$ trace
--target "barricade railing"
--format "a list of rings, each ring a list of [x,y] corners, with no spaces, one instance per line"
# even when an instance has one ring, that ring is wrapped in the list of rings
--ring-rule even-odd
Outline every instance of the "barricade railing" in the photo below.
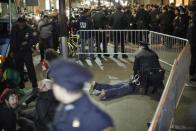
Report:
[[[155,113],[150,127],[149,126],[149,131],[166,131],[170,130],[171,126],[175,120],[174,117],[175,117],[175,113],[179,103],[181,97],[185,86],[184,86],[186,81],[188,77],[189,72],[190,54],[190,49],[189,44],[186,44],[186,45],[180,53],[174,63],[171,70],[168,80],[161,98]]]
[[[172,65],[174,61],[174,59],[176,59],[183,48],[187,43],[188,42],[187,39],[184,39],[182,38],[169,35],[152,31],[150,31],[149,36],[149,42],[151,46],[152,49],[158,54],[160,59],[165,61],[166,59],[168,64]]]
[[[100,54],[134,54],[138,47],[139,46],[135,44],[139,42],[137,41],[143,41],[148,42],[148,35],[149,31],[147,30],[79,30],[78,32],[80,37],[79,41],[80,47],[77,54],[91,54],[95,55]]]
[[[187,41],[184,39],[160,33],[146,30],[80,30],[78,31],[79,37],[78,45],[79,44],[80,45],[78,50],[77,53],[79,55],[84,54],[82,55],[87,55],[91,54],[95,55],[100,54],[133,54],[137,51],[138,47],[137,42],[142,41],[149,43],[151,48],[157,52],[160,57],[163,61],[166,53],[168,55],[170,59],[169,58],[168,64],[172,64],[174,60],[178,55],[185,45]]]

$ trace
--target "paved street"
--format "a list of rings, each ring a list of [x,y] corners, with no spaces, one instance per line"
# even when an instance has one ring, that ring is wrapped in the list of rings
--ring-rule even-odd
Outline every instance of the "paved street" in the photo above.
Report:
[[[117,129],[117,131],[142,131],[147,130],[147,122],[151,121],[157,106],[158,102],[153,96],[139,95],[135,94],[133,95],[129,95],[107,101],[100,101],[97,96],[89,96],[94,102],[104,110],[110,114],[113,119]],[[83,61],[76,59],[77,63],[87,67],[93,72],[94,76],[93,80],[98,82],[105,83],[109,83],[113,84],[118,82],[125,81],[131,77],[134,58],[133,55],[129,55],[129,59],[124,59],[119,55],[118,59],[113,58],[111,54],[110,57],[103,57],[103,59],[99,59],[97,56],[93,62],[87,59]],[[191,114],[190,110],[186,108],[191,106],[190,103],[194,97],[193,93],[191,88],[186,89],[182,101],[179,108],[178,114],[176,115],[177,121],[176,119],[176,124],[181,124],[186,123],[185,125],[191,126],[192,121],[193,119],[190,120],[189,117]],[[168,63],[172,63],[172,59],[173,60],[177,54],[169,50],[156,50],[162,60],[167,60]],[[41,69],[40,65],[38,64],[40,59],[38,55],[34,55],[34,63],[36,67],[37,76],[39,81],[45,77],[45,73]],[[168,64],[161,63],[164,68],[166,68],[166,81],[169,74],[171,68]],[[90,87],[90,83],[87,83],[85,90],[87,94]],[[187,97],[190,98],[191,99],[187,99]]]

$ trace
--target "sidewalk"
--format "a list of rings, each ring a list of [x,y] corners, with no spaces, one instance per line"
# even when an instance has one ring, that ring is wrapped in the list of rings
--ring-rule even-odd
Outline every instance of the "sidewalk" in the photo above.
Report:
[[[177,110],[176,115],[175,125],[188,127],[192,127],[196,126],[196,82],[192,82],[187,84],[190,86],[186,86],[183,93],[182,97]]]

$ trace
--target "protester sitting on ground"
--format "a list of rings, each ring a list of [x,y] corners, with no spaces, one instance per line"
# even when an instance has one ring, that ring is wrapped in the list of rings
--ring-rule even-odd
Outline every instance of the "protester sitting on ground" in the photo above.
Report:
[[[0,103],[1,101],[0,110],[0,130],[9,131],[16,131],[16,122],[17,122],[15,110],[18,104],[18,96],[15,92],[14,90],[7,88],[1,93],[0,98]]]
[[[160,67],[158,56],[155,52],[148,48],[148,44],[144,42],[139,42],[139,49],[135,57],[134,66],[133,65],[134,74],[134,78],[126,82],[123,82],[115,84],[109,84],[99,83],[93,82],[91,87],[90,90],[90,94],[98,95],[100,96],[100,100],[105,100],[111,98],[125,95],[134,93],[138,89],[142,94],[146,94],[150,93],[155,94],[153,93],[158,92],[159,97],[161,96],[164,85],[163,86],[164,74],[164,69]]]
[[[37,131],[48,131],[48,124],[52,122],[55,111],[58,104],[58,103],[55,99],[52,92],[51,88],[52,88],[53,83],[51,80],[47,79],[42,79],[38,84],[38,89],[39,93],[38,97],[36,101],[35,110],[34,109],[31,113],[25,114],[27,113],[20,112],[20,121],[24,121],[22,122],[27,124],[25,125],[30,125],[31,127],[31,129],[33,129]]]

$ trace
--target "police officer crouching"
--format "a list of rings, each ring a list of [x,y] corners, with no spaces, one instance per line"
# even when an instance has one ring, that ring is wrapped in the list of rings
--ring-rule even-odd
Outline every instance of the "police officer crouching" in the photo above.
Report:
[[[134,65],[133,68],[134,72],[134,76],[137,75],[141,76],[140,77],[140,85],[141,89],[145,89],[142,91],[146,91],[143,93],[147,94],[150,90],[148,89],[152,89],[150,93],[154,93],[158,91],[162,91],[158,93],[162,93],[163,87],[164,87],[163,83],[165,70],[162,68],[159,62],[159,58],[157,54],[152,50],[148,47],[148,43],[141,41],[137,44],[139,44],[139,49],[135,57]],[[151,87],[153,88],[148,88]]]
[[[65,60],[61,58],[56,60],[51,63],[50,71],[50,75],[53,79],[55,83],[53,86],[53,91],[54,95],[59,102],[61,103],[57,109],[53,122],[51,127],[52,131],[107,131],[113,131],[113,123],[111,118],[105,113],[92,103],[82,89],[83,89],[84,85],[84,83],[91,79],[92,75],[89,70],[84,67],[80,66],[80,65],[68,60]]]

